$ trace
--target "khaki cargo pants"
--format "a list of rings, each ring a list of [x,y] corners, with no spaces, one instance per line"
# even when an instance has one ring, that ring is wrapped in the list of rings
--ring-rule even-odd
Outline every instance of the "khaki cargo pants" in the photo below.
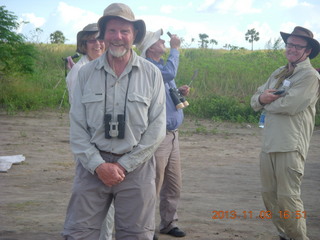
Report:
[[[302,156],[298,152],[294,151],[292,152],[260,153],[260,168],[262,188],[262,197],[266,208],[272,215],[272,220],[278,231],[280,236],[287,239],[291,238],[295,240],[310,240],[307,236],[305,213],[304,210],[303,203],[300,196],[301,192],[300,190],[301,182],[304,172],[304,168],[305,162]]]

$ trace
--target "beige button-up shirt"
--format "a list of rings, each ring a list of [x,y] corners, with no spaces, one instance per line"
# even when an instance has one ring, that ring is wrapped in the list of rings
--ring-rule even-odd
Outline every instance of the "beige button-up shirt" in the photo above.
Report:
[[[70,112],[70,139],[71,147],[76,159],[80,161],[85,168],[93,174],[96,168],[102,163],[104,163],[99,151],[104,151],[119,154],[126,154],[117,161],[129,172],[132,171],[141,164],[150,159],[158,146],[165,137],[166,129],[165,102],[165,95],[163,81],[160,70],[148,61],[140,57],[132,50],[132,56],[129,62],[121,76],[117,77],[106,60],[106,54],[90,62],[81,68],[79,72],[77,84],[74,91],[73,98],[73,102]],[[105,139],[105,125],[104,118],[105,114],[111,114],[113,120],[117,122],[117,115],[125,113],[125,135],[124,139],[113,138],[109,139]]]
[[[256,111],[261,110],[265,110],[265,126],[262,133],[262,151],[267,153],[274,152],[282,152],[297,151],[305,158],[306,158],[309,146],[309,143],[314,129],[316,108],[315,107],[318,97],[319,81],[320,77],[317,71],[311,65],[309,58],[308,57],[305,61],[298,63],[292,75],[286,80],[290,82],[286,95],[268,104],[262,106],[259,102],[258,97],[267,89],[274,88],[277,81],[275,77],[284,67],[279,68],[273,73],[265,84],[259,87],[257,91],[251,99],[251,106]]]

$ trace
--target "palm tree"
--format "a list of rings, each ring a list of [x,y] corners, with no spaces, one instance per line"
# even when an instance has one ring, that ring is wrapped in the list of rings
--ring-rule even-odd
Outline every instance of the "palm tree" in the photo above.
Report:
[[[247,42],[248,40],[250,44],[251,42],[252,47],[251,49],[253,52],[253,43],[254,41],[258,41],[260,39],[259,36],[259,32],[257,32],[254,28],[252,29],[247,31],[247,33],[245,35],[245,39]]]
[[[199,34],[200,42],[199,40],[200,48],[207,48],[207,46],[209,42],[207,39],[209,37],[208,35],[204,33],[205,34]]]
[[[210,45],[211,43],[213,48],[213,45],[217,45],[219,43],[214,39],[210,39]]]

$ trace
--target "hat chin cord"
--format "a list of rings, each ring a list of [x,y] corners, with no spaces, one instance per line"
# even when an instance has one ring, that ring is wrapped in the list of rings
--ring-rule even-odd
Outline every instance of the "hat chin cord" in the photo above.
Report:
[[[304,51],[299,59],[294,62],[290,62],[291,65],[295,67],[298,62],[300,61],[304,54],[306,50],[304,50]],[[309,57],[309,56],[308,55],[308,57]]]

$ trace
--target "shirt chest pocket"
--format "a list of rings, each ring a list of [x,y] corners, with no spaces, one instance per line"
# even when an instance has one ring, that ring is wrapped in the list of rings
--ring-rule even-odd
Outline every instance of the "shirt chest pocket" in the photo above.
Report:
[[[151,99],[147,97],[134,93],[130,93],[129,95],[128,93],[128,100],[127,105],[128,103],[127,110],[127,114],[126,118],[133,126],[142,128],[143,131],[147,128],[148,124],[148,113],[151,102]]]
[[[104,94],[97,95],[93,94],[87,94],[82,97],[81,102],[84,106],[86,110],[86,116],[89,127],[93,127],[96,128],[103,123],[104,113]]]

